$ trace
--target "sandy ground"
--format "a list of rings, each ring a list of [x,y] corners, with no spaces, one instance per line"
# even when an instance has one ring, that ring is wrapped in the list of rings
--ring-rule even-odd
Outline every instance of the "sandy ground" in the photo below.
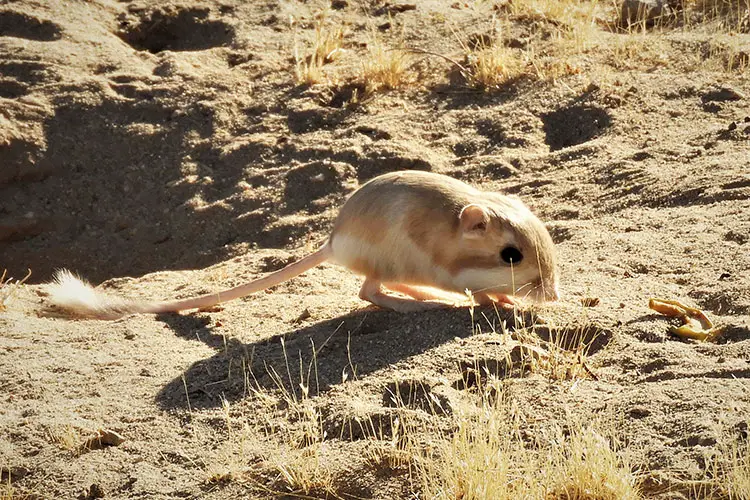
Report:
[[[373,37],[462,59],[459,39],[491,33],[493,16],[510,15],[509,45],[545,38],[555,27],[542,16],[503,13],[503,3],[419,1],[412,10],[379,1],[337,2],[324,22],[347,25],[343,55],[325,71],[327,80],[313,86],[295,84],[293,49],[311,45],[319,4],[289,0],[190,2],[0,0],[0,266],[19,279],[31,268],[31,284],[18,290],[0,314],[0,469],[18,498],[261,498],[287,490],[267,460],[299,432],[302,419],[287,399],[303,397],[300,379],[309,387],[303,406],[319,417],[319,450],[332,470],[338,496],[413,499],[420,484],[401,469],[375,467],[365,456],[373,441],[390,439],[388,387],[406,380],[426,384],[449,409],[471,396],[461,383],[463,366],[498,357],[500,324],[516,325],[507,315],[462,309],[405,315],[374,309],[356,297],[361,278],[333,265],[323,265],[285,284],[209,312],[127,318],[113,322],[76,320],[44,313],[40,283],[64,265],[117,294],[158,298],[186,297],[239,284],[305,255],[324,239],[343,200],[356,186],[380,173],[418,168],[452,175],[481,188],[520,195],[549,226],[560,255],[563,301],[548,314],[557,319],[538,330],[555,338],[582,331],[588,345],[587,373],[571,379],[540,374],[509,376],[505,385],[532,430],[563,415],[595,415],[613,423],[634,458],[644,495],[663,498],[710,497],[711,467],[728,441],[747,438],[750,407],[750,84],[745,69],[718,69],[708,33],[673,30],[641,45],[623,46],[625,34],[599,29],[602,38],[574,58],[577,67],[554,81],[523,77],[491,92],[467,88],[448,61],[436,56],[414,56],[415,82],[356,100],[358,67]],[[675,298],[705,310],[725,331],[715,343],[686,342],[666,333],[671,322],[646,308],[650,297]],[[77,449],[99,429],[112,429],[127,439],[123,444],[99,449]],[[445,428],[452,413],[435,414],[413,403],[415,416]],[[212,470],[234,464],[241,474],[232,480],[211,482]],[[750,48],[750,36],[737,32],[731,42]],[[351,423],[380,422],[370,434]],[[597,307],[582,307],[583,297],[600,298]]]

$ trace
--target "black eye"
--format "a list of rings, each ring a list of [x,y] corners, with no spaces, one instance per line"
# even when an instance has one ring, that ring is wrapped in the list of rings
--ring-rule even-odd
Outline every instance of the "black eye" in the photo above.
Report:
[[[508,246],[501,250],[500,255],[502,261],[508,264],[517,264],[523,260],[523,256],[520,250],[512,246]]]

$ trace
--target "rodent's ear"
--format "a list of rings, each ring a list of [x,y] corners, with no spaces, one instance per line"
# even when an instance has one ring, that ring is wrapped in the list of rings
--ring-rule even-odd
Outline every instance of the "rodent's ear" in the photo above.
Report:
[[[476,237],[482,236],[486,232],[488,224],[490,220],[489,214],[485,208],[476,204],[470,204],[463,207],[459,215],[460,226],[463,236]]]

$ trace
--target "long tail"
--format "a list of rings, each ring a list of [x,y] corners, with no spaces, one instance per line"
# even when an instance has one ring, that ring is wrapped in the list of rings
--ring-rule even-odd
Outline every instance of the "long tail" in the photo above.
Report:
[[[49,283],[46,289],[49,295],[49,301],[51,305],[79,316],[101,319],[116,319],[128,314],[173,312],[189,309],[201,309],[251,294],[268,288],[288,280],[328,260],[333,254],[327,242],[318,250],[312,254],[264,277],[222,292],[204,295],[196,298],[176,301],[154,302],[111,296],[95,289],[91,285],[67,270],[61,270],[56,273],[53,282]]]

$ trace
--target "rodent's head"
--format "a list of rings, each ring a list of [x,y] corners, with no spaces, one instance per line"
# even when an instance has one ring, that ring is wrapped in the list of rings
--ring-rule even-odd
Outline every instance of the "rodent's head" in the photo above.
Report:
[[[519,199],[495,193],[484,193],[483,200],[464,206],[459,215],[460,260],[461,264],[457,277],[460,284],[473,292],[482,292],[511,295],[537,302],[559,300],[557,263],[554,244],[546,227]]]

